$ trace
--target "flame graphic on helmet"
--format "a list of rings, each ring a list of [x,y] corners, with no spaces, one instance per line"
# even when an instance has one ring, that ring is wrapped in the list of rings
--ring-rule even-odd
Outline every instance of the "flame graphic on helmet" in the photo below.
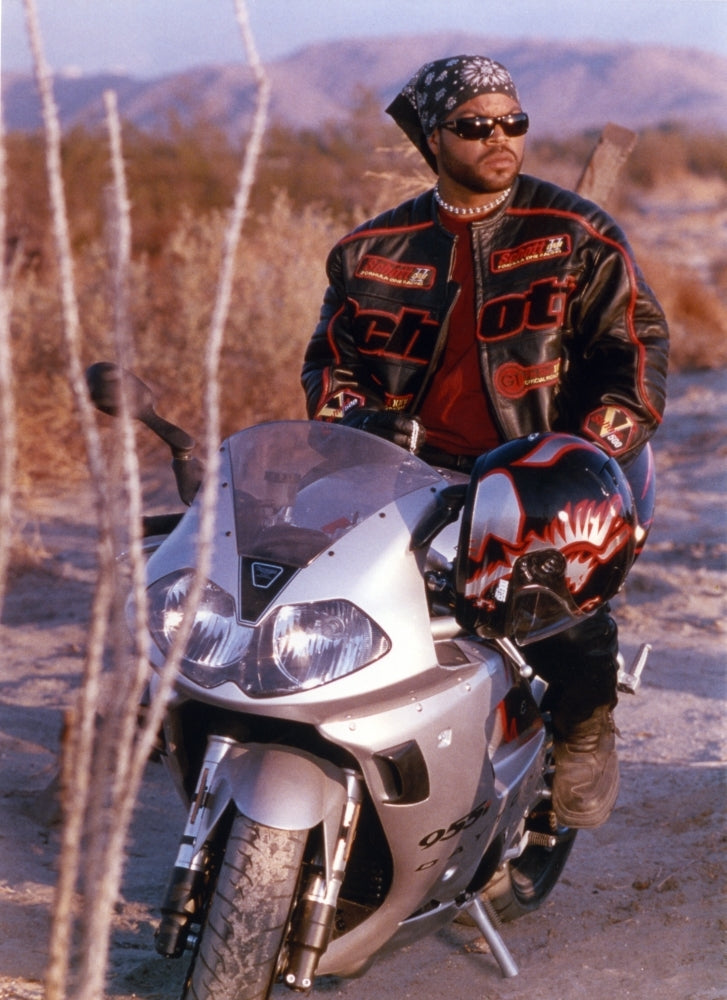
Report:
[[[552,523],[542,540],[546,546],[558,548],[564,555],[567,563],[565,575],[568,588],[573,594],[581,591],[598,565],[605,563],[630,540],[630,526],[622,517],[618,505],[611,500],[604,503],[585,501],[572,507],[568,504]]]
[[[494,539],[502,557],[494,563],[486,559],[479,562],[478,570],[467,581],[466,596],[481,606],[489,602],[485,596],[491,585],[500,580],[509,580],[516,560],[527,553],[550,548],[558,549],[566,559],[565,579],[569,591],[575,595],[582,590],[598,566],[606,562],[630,540],[630,525],[622,516],[619,503],[612,499],[602,502],[587,500],[573,505],[567,504],[555,517],[541,534],[531,530],[524,539]],[[484,545],[478,546],[480,553],[486,551],[494,536],[490,535]]]

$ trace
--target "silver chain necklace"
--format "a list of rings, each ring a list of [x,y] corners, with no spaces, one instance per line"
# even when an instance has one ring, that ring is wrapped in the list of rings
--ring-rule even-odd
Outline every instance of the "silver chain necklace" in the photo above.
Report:
[[[444,211],[456,216],[473,216],[488,213],[503,203],[508,197],[512,189],[511,185],[495,199],[485,205],[474,207],[459,207],[451,205],[442,198],[437,184],[434,191],[434,196],[437,203]]]

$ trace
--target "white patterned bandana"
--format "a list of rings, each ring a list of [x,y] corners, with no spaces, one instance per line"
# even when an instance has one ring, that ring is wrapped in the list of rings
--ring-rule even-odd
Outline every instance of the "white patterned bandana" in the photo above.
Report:
[[[487,57],[462,55],[427,63],[416,73],[386,110],[419,150],[436,173],[436,160],[426,141],[435,129],[456,107],[484,93],[504,93],[519,102],[518,94],[511,76],[503,65]]]

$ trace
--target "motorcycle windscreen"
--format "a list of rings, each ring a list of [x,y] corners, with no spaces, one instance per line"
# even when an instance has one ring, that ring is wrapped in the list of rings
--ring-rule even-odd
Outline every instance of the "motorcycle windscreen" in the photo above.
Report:
[[[342,536],[388,504],[409,493],[441,482],[439,475],[426,464],[394,444],[358,430],[322,422],[291,421],[262,424],[240,432],[229,439],[237,548],[240,555],[302,568]]]

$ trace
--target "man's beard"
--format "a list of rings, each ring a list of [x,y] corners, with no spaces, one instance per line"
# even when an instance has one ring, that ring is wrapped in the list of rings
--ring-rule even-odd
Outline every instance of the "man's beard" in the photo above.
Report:
[[[519,171],[521,164],[511,149],[507,147],[494,149],[475,163],[466,163],[449,156],[445,151],[442,155],[441,168],[458,185],[477,194],[494,194],[506,189],[513,183]],[[488,167],[488,160],[496,155],[507,158],[508,164],[494,169]]]

